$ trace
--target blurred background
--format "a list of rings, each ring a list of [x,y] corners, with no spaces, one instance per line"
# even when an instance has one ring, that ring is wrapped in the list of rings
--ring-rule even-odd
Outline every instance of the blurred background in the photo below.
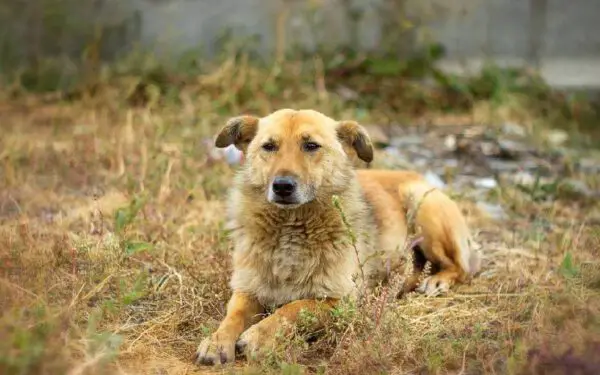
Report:
[[[571,2],[556,0],[287,0],[204,1],[198,0],[101,0],[87,1],[65,0],[0,0],[0,78],[7,86],[32,92],[81,92],[120,77],[139,77],[141,87],[130,89],[138,96],[149,90],[163,95],[178,83],[184,85],[232,56],[241,57],[255,66],[271,67],[286,62],[300,63],[323,74],[323,89],[335,91],[343,97],[360,96],[364,105],[373,89],[386,98],[390,90],[402,95],[407,107],[413,107],[417,95],[417,107],[434,105],[443,109],[462,109],[475,101],[517,92],[533,97],[549,93],[543,86],[562,96],[550,106],[561,106],[568,117],[579,116],[578,124],[593,122],[587,115],[596,112],[600,85],[600,33],[596,22],[600,14],[600,3],[594,0],[578,0]],[[434,98],[438,103],[421,103],[428,100],[424,90],[411,94],[415,83],[436,86]],[[360,88],[349,82],[365,73],[371,76],[368,83],[363,80]]]
[[[0,374],[183,374],[212,372],[193,365],[190,359],[201,339],[217,329],[229,297],[230,245],[224,216],[227,193],[241,160],[236,148],[214,149],[214,136],[230,117],[244,113],[262,116],[283,107],[316,109],[336,119],[355,119],[366,127],[377,149],[372,168],[413,169],[457,200],[474,233],[474,247],[483,250],[483,268],[472,284],[459,286],[447,297],[427,299],[414,294],[392,302],[375,295],[362,307],[349,306],[336,312],[338,320],[312,346],[301,341],[257,364],[240,360],[233,368],[244,374],[442,374],[519,374],[600,373],[600,112],[600,0],[0,0]]]
[[[225,38],[234,39],[265,59],[298,50],[312,53],[350,49],[358,53],[390,54],[406,59],[427,44],[438,43],[444,47],[441,66],[454,72],[464,69],[479,69],[484,61],[491,59],[502,65],[537,67],[553,86],[580,87],[600,87],[600,34],[597,22],[600,12],[600,3],[594,0],[359,0],[225,0],[221,1],[197,0],[1,0],[0,5],[0,22],[3,26],[0,38],[0,69],[4,72],[36,66],[45,58],[68,58],[72,64],[80,60],[87,51],[87,59],[115,60],[138,48],[150,51],[161,60],[175,60],[187,53],[208,58],[217,55]],[[68,80],[77,68],[68,64],[60,72],[64,81]]]

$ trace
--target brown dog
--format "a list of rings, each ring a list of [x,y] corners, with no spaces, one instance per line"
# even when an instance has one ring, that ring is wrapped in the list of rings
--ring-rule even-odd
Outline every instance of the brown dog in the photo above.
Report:
[[[216,139],[216,147],[226,147],[233,144],[244,153],[246,161],[235,179],[228,204],[228,216],[234,247],[231,286],[233,294],[228,304],[226,316],[215,333],[200,344],[196,354],[197,363],[216,364],[234,360],[236,348],[252,353],[269,348],[278,329],[294,323],[303,309],[316,314],[331,309],[341,297],[356,295],[363,276],[369,288],[378,284],[386,274],[386,267],[394,269],[402,260],[408,233],[407,212],[414,212],[414,224],[420,228],[423,240],[420,245],[423,255],[439,270],[419,285],[418,290],[428,295],[435,295],[447,291],[455,282],[462,282],[479,268],[478,255],[470,250],[470,234],[464,218],[456,204],[445,194],[432,188],[416,172],[356,170],[353,165],[354,157],[370,163],[373,158],[373,148],[366,130],[354,121],[336,121],[316,111],[283,109],[264,117],[242,116],[230,119]],[[278,307],[273,314],[263,319],[262,315],[267,307]],[[352,242],[349,232],[355,234]]]

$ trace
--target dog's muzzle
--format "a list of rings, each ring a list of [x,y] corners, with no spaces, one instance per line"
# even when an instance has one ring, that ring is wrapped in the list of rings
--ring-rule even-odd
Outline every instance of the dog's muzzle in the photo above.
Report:
[[[298,185],[296,181],[293,177],[287,176],[278,176],[274,178],[269,190],[269,201],[275,203],[284,205],[297,204],[299,203],[298,194]]]

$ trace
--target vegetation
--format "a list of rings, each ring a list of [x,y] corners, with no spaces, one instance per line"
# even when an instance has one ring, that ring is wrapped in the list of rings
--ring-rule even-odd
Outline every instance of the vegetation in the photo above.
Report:
[[[494,188],[492,196],[510,215],[500,225],[477,212],[475,199],[460,199],[485,256],[484,271],[469,285],[460,286],[446,297],[428,298],[412,294],[396,301],[392,288],[367,297],[362,306],[346,302],[335,310],[328,328],[315,337],[283,340],[281,350],[264,360],[241,361],[223,370],[195,367],[190,360],[200,339],[214,330],[222,318],[229,295],[230,245],[223,227],[224,196],[234,170],[210,148],[212,136],[228,117],[246,112],[265,114],[281,107],[314,108],[333,116],[394,127],[401,123],[483,123],[493,128],[509,120],[524,124],[534,139],[551,124],[568,129],[579,147],[593,144],[588,125],[598,119],[598,110],[589,102],[553,92],[531,73],[488,67],[480,76],[468,79],[445,75],[435,69],[433,62],[444,52],[436,45],[408,61],[348,53],[312,59],[293,57],[272,66],[252,60],[244,50],[228,48],[220,60],[210,63],[186,57],[176,66],[165,66],[139,53],[106,68],[97,63],[91,75],[84,68],[71,85],[57,85],[53,69],[42,70],[43,62],[26,72],[5,78],[10,85],[1,93],[0,112],[3,127],[0,142],[0,348],[0,374],[201,373],[327,373],[350,374],[412,373],[562,373],[579,369],[583,375],[600,372],[597,355],[600,342],[600,208],[597,202],[557,193],[555,185],[525,189],[508,184]],[[600,187],[599,178],[570,172],[593,187]]]

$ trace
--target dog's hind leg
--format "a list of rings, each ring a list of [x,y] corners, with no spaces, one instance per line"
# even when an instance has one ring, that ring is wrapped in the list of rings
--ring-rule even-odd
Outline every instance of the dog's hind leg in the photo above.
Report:
[[[455,283],[463,283],[469,275],[478,271],[479,266],[478,255],[472,251],[471,246],[470,233],[466,221],[456,203],[440,190],[434,188],[423,182],[415,182],[399,186],[401,196],[407,206],[407,216],[412,217],[413,223],[408,223],[414,227],[423,240],[420,246],[425,257],[437,270],[423,281],[416,290],[430,296],[446,293]]]
[[[403,284],[397,295],[397,298],[402,298],[407,294],[416,291],[420,285],[422,281],[423,275],[424,270],[427,263],[427,259],[424,254],[421,248],[418,245],[408,251],[412,251],[411,257],[408,258],[412,261],[411,268],[412,273],[405,275],[405,279]]]
[[[456,282],[463,281],[465,277],[464,272],[452,259],[447,256],[444,247],[441,242],[434,242],[431,247],[424,251],[426,258],[436,265],[439,269],[439,271],[425,278],[415,290],[429,296],[434,296],[446,293]]]

